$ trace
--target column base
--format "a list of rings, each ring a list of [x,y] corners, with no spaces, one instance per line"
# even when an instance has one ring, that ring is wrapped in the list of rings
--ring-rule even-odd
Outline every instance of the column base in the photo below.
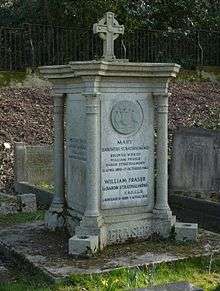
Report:
[[[154,223],[153,227],[159,235],[161,237],[166,239],[167,238],[171,236],[171,232],[172,228],[176,221],[176,217],[172,215],[172,213],[170,209],[153,209],[153,213]]]
[[[69,254],[70,254],[77,257],[90,257],[99,250],[99,236],[84,236],[76,235],[69,239]]]
[[[58,229],[62,229],[64,227],[65,223],[63,212],[63,205],[52,205],[48,211],[46,211],[45,216],[45,226],[49,229],[54,231]]]
[[[84,216],[81,221],[79,226],[77,227],[76,228],[76,234],[83,235],[89,235],[93,236],[96,235],[100,235],[100,232],[103,225],[103,220],[101,216]]]
[[[104,245],[106,245],[106,228],[104,224],[103,220],[101,216],[84,216],[81,221],[79,226],[76,227],[75,234],[72,238],[69,239],[69,254],[77,256],[82,256],[87,257],[91,256],[96,252],[99,250],[103,249]]]
[[[158,209],[154,208],[153,210],[153,214],[156,218],[165,219],[171,219],[172,217],[172,210],[171,212],[170,208]]]

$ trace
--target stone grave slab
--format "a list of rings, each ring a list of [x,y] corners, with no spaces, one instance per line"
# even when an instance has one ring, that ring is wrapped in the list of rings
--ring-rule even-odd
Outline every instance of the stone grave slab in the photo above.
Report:
[[[220,253],[220,234],[216,234],[211,232],[200,230],[197,243],[177,244],[172,241],[166,241],[160,242],[152,240],[137,242],[132,242],[121,245],[108,247],[99,254],[87,259],[79,259],[69,256],[68,251],[68,240],[69,236],[64,232],[49,232],[42,221],[36,223],[32,223],[16,225],[9,227],[0,230],[0,254],[6,254],[17,262],[22,262],[22,265],[28,269],[32,267],[50,278],[54,280],[64,278],[72,274],[87,274],[107,272],[120,268],[130,268],[140,266],[144,266],[166,262],[170,262],[195,257],[208,256],[212,253]],[[207,248],[207,241],[209,245]]]

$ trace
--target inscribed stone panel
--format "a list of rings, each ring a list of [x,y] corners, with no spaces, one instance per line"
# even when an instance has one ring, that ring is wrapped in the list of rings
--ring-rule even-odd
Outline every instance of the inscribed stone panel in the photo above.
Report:
[[[101,205],[102,209],[106,209],[147,205],[151,206],[153,197],[153,162],[154,158],[153,149],[154,145],[153,136],[153,126],[152,99],[142,98],[136,99],[131,97],[123,100],[123,97],[115,99],[107,99],[102,101],[101,112],[101,188],[102,194]]]

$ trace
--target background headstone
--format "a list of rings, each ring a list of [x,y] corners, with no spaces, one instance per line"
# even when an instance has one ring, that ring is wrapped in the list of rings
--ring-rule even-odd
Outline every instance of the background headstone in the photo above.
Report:
[[[15,180],[18,182],[26,182],[30,185],[35,185],[40,187],[53,185],[53,150],[52,146],[48,145],[40,145],[34,146],[26,145],[22,143],[16,143],[15,148]]]
[[[182,192],[200,198],[208,198],[210,193],[220,193],[220,131],[214,131],[197,128],[190,128],[181,130],[175,133],[174,137],[172,158],[170,178],[170,186],[171,192]]]

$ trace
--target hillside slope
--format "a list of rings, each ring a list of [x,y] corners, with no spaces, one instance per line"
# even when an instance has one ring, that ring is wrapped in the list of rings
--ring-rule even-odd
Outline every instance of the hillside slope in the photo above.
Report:
[[[13,150],[15,142],[24,142],[28,144],[43,144],[52,143],[52,126],[53,122],[52,118],[53,110],[51,91],[48,89],[32,89],[0,88],[0,191],[5,191],[9,192],[13,191],[13,172],[14,152]],[[209,82],[177,82],[171,84],[169,90],[172,94],[169,103],[169,129],[172,131],[182,127],[202,127],[216,129],[220,127],[220,84],[213,84]]]

